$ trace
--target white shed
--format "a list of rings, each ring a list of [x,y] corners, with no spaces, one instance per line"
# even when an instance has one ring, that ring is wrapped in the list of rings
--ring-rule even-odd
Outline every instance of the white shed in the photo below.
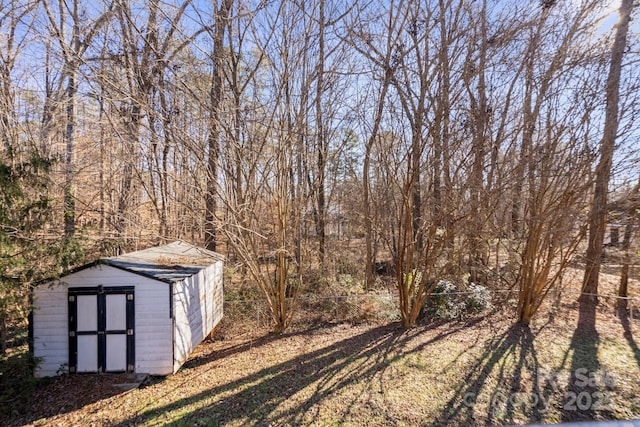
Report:
[[[82,267],[58,280],[38,286],[34,291],[34,306],[31,329],[34,357],[41,359],[35,374],[39,377],[51,376],[64,372],[132,372],[156,375],[167,375],[176,372],[194,349],[223,318],[223,255],[179,241],[173,243],[100,260]]]

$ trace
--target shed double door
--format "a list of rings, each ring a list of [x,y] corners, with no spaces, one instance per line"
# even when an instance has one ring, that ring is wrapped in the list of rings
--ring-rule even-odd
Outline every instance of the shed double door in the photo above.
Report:
[[[98,287],[96,288],[77,288],[69,290],[69,372],[85,373],[92,372],[134,372],[134,287]]]

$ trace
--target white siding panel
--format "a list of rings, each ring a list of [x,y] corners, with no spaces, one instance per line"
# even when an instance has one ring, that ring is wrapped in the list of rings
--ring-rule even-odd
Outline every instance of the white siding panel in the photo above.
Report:
[[[223,269],[222,262],[217,262],[182,282],[175,284],[174,295],[175,325],[174,344],[174,373],[184,363],[190,354],[202,341],[222,318],[222,303],[217,301],[222,299],[223,287]]]
[[[33,333],[34,340],[33,347],[35,357],[41,360],[34,374],[38,377],[54,376],[68,365],[68,341],[67,292],[65,286],[55,285],[43,285],[35,289],[34,294]]]
[[[174,292],[173,296],[174,302],[174,326],[175,330],[174,335],[174,359],[172,368],[175,373],[193,350],[192,345],[193,335],[198,331],[193,331],[189,321],[189,315],[192,311],[199,310],[199,301],[197,297],[196,287],[198,283],[197,276],[193,276],[185,280],[174,284]],[[198,306],[193,307],[194,303]]]
[[[164,362],[160,363],[148,363],[145,365],[148,371],[154,372],[153,376],[154,375],[163,376],[169,375],[173,373],[173,369],[171,368],[167,368],[166,364]]]
[[[222,262],[218,262],[213,266],[214,270],[214,278],[213,305],[213,317],[212,322],[211,329],[215,328],[223,318],[224,310],[224,270]]]
[[[170,284],[152,281],[137,284],[135,291],[135,371],[141,373],[147,373],[157,375],[165,375],[171,372],[173,365],[172,333],[171,329],[172,321],[170,314]]]
[[[91,287],[100,285],[107,286],[133,286],[142,283],[152,283],[158,286],[163,286],[163,283],[155,280],[117,268],[106,265],[98,265],[94,267],[87,268],[71,274],[61,279],[71,287]]]
[[[166,343],[164,341],[167,337],[167,331],[162,328],[154,327],[158,325],[151,325],[144,327],[137,325],[137,334],[139,334],[141,330],[146,332],[144,337],[143,337],[150,347],[155,347],[159,348],[166,347]],[[170,342],[170,336],[169,339]]]

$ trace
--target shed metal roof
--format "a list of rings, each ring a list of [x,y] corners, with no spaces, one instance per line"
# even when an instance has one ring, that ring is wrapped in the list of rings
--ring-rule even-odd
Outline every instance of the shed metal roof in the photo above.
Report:
[[[150,248],[113,257],[103,258],[99,262],[118,268],[168,283],[178,282],[196,274],[201,270],[219,261],[224,260],[223,256],[215,252],[200,248],[182,241],[177,241],[169,244]]]

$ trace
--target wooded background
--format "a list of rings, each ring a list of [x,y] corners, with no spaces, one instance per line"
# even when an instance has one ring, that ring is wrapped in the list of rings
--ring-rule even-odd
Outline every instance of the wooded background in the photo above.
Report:
[[[527,324],[566,266],[577,259],[586,262],[584,293],[594,299],[608,216],[627,229],[620,238],[627,266],[635,257],[632,241],[638,196],[639,39],[637,25],[630,25],[634,1],[566,0],[525,1],[467,0],[283,0],[147,1],[0,0],[0,188],[1,253],[0,308],[3,332],[9,320],[27,314],[29,288],[40,279],[54,276],[98,253],[107,254],[180,239],[221,252],[268,300],[276,330],[283,330],[290,321],[297,294],[325,282],[311,276],[350,273],[362,291],[376,288],[380,269],[393,274],[403,325],[412,326],[437,282],[444,278],[496,288],[513,287],[519,291],[518,320]]]

